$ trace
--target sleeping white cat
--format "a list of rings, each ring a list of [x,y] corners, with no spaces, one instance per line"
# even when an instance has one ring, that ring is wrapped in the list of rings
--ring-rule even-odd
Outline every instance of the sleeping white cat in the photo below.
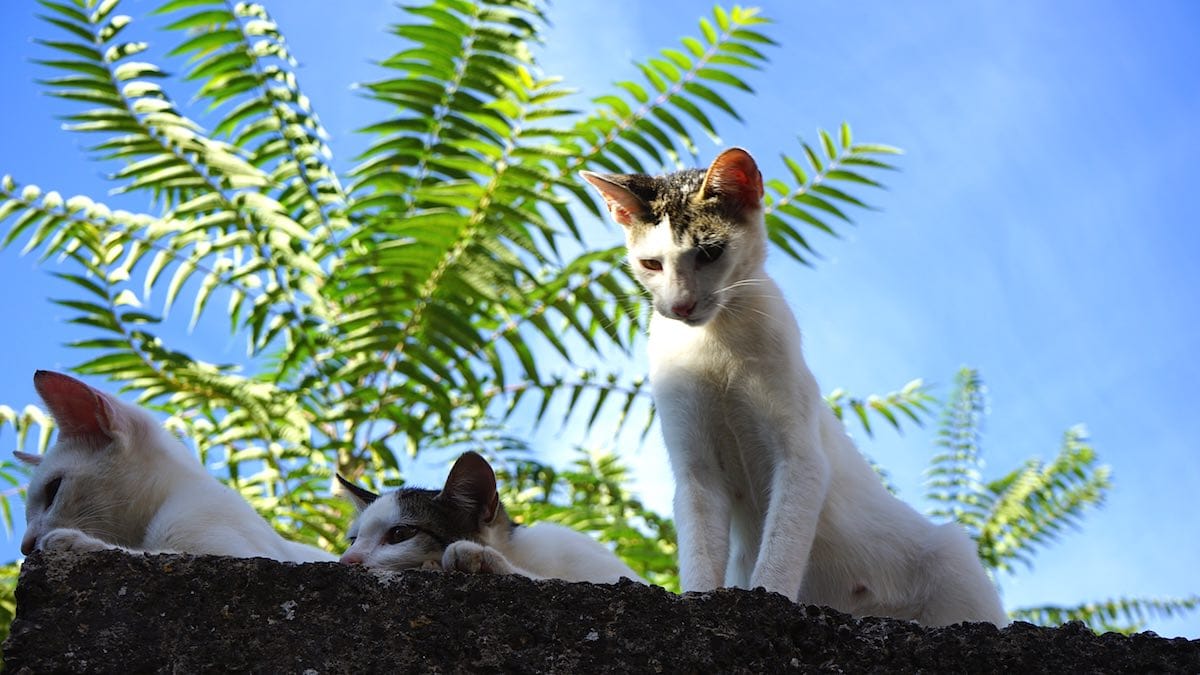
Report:
[[[966,534],[954,524],[937,526],[888,493],[824,401],[802,355],[800,330],[780,290],[764,271],[767,239],[762,206],[762,179],[754,160],[741,148],[722,152],[707,169],[682,171],[663,176],[581,174],[602,194],[613,218],[624,228],[631,267],[654,301],[648,345],[652,389],[676,483],[674,511],[679,539],[682,590],[705,591],[722,586],[763,587],[801,602],[829,606],[858,615],[892,616],[937,626],[967,620],[1007,624],[998,596]]]
[[[265,557],[283,561],[333,561],[336,557],[317,548],[283,539],[241,496],[212,477],[182,443],[164,429],[147,412],[67,376],[49,371],[35,372],[35,387],[53,416],[59,431],[55,445],[42,456],[16,452],[18,459],[36,466],[28,487],[26,506],[27,527],[20,550],[27,555],[35,549],[85,551],[115,548],[135,552],[179,552],[247,557]]]
[[[361,512],[348,534],[352,544],[341,558],[342,563],[396,571],[407,569],[432,569],[491,574],[516,574],[536,579],[549,578],[612,584],[622,578],[642,581],[623,561],[597,541],[580,532],[552,523],[538,523],[525,527],[511,521],[498,497],[495,472],[482,456],[468,451],[457,460],[441,490],[406,487],[380,496],[337,476]]]

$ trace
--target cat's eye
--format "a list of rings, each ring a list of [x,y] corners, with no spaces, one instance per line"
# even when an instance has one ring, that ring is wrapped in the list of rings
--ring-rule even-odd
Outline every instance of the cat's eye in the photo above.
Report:
[[[663,268],[661,261],[654,259],[640,259],[639,261],[642,267],[651,271],[661,271]]]
[[[712,244],[699,247],[697,258],[697,265],[702,266],[713,263],[721,257],[725,249],[724,244]]]
[[[64,479],[61,476],[54,479],[48,483],[45,489],[45,503],[47,508],[52,505]]]
[[[397,544],[410,539],[417,534],[418,529],[412,526],[402,526],[394,527],[388,530],[385,536],[385,543],[389,545]]]

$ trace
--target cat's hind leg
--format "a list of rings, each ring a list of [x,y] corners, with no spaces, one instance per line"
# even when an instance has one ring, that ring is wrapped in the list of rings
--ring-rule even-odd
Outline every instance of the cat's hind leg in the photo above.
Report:
[[[922,609],[915,618],[921,624],[931,626],[949,625],[961,622],[989,622],[998,626],[1008,625],[1009,620],[1003,609],[997,590],[981,564],[974,543],[958,525],[951,523],[933,528],[924,563],[920,568],[919,590],[926,594]]]

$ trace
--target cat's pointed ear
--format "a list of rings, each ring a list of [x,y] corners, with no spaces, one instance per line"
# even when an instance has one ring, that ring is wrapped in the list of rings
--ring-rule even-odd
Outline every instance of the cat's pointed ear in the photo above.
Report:
[[[645,222],[649,217],[649,209],[642,199],[620,183],[621,176],[613,174],[599,174],[587,171],[580,171],[579,175],[596,189],[604,199],[607,207],[613,219],[622,226],[629,226],[637,222]]]
[[[18,450],[13,453],[16,458],[23,463],[32,466],[39,466],[43,458],[41,455],[27,453]]]
[[[345,478],[339,473],[336,477],[339,483],[349,496],[359,512],[364,510],[380,496],[356,484]]]
[[[34,376],[34,387],[49,409],[62,435],[73,436],[85,436],[110,440],[115,438],[115,425],[117,414],[115,402],[106,394],[97,390],[74,378],[56,372],[37,370]]]
[[[479,454],[472,452],[466,452],[455,463],[442,490],[437,499],[452,502],[479,515],[481,522],[491,523],[499,511],[499,504],[495,474],[489,463]]]
[[[761,173],[751,155],[743,149],[734,147],[724,151],[715,158],[707,170],[700,193],[702,199],[717,196],[742,208],[756,208],[760,206],[764,191]]]

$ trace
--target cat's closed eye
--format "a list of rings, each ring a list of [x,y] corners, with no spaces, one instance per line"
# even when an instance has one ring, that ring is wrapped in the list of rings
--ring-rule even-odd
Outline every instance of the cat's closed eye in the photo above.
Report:
[[[418,531],[416,527],[403,525],[393,527],[386,532],[385,542],[390,545],[397,544],[412,538]]]
[[[661,261],[654,259],[640,259],[639,262],[642,266],[644,268],[651,271],[661,271],[663,268]]]
[[[63,479],[61,476],[54,479],[48,483],[45,489],[45,502],[46,508],[49,508],[53,503],[62,483]]]
[[[725,248],[724,244],[711,244],[699,247],[697,258],[697,266],[700,267],[713,263],[721,257],[724,252]]]

